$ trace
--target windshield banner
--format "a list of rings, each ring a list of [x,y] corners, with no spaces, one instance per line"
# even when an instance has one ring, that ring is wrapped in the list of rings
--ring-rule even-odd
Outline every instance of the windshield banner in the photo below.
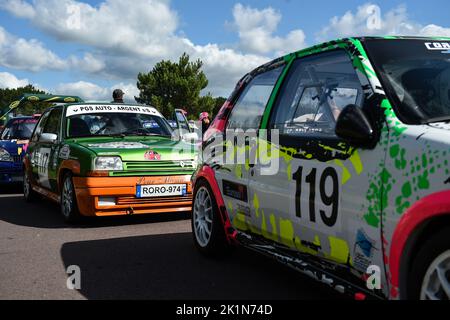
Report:
[[[101,113],[124,113],[147,114],[162,117],[162,115],[155,109],[151,107],[140,106],[124,105],[72,105],[67,108],[66,115],[68,117],[76,115],[90,114]]]

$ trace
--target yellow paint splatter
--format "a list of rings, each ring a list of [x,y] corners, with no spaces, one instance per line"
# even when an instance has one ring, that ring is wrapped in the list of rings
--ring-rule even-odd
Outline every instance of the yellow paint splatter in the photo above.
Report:
[[[241,179],[242,177],[242,165],[238,164],[236,165],[235,166],[235,175],[237,179]]]
[[[350,172],[345,166],[342,162],[341,160],[335,159],[334,162],[337,165],[342,168],[343,172],[342,173],[342,185],[345,185],[351,178],[351,174]]]
[[[363,169],[363,165],[361,161],[360,155],[359,155],[358,151],[355,151],[351,157],[350,156],[350,160],[354,167],[357,174],[359,175],[362,173]]]
[[[317,255],[318,253],[317,251],[307,246],[305,246],[301,243],[301,239],[299,237],[295,237],[294,241],[295,247],[298,250],[303,253],[313,255]]]
[[[255,192],[253,199],[253,206],[255,210],[255,214],[259,219],[259,209],[260,207],[258,195]]]
[[[278,241],[278,238],[276,220],[275,215],[271,214],[269,218],[271,226],[272,231],[269,231],[267,225],[264,212],[265,211],[261,210],[262,220],[261,227],[262,235],[267,239],[274,241]]]
[[[246,217],[245,215],[241,213],[237,213],[234,219],[233,220],[233,224],[235,228],[242,231],[246,231],[249,229],[248,225],[246,221]]]
[[[347,263],[350,253],[348,245],[346,241],[342,239],[331,236],[329,236],[330,252],[329,258],[334,261],[338,263],[344,264]]]
[[[292,179],[292,163],[289,163],[286,170],[287,174],[288,181],[291,181]]]
[[[291,248],[295,248],[294,237],[294,230],[293,225],[291,221],[280,218],[279,220],[280,236],[281,242],[285,245]]]

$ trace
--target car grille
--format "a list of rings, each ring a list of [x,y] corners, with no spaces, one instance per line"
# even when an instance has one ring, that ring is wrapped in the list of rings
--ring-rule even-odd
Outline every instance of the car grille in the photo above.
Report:
[[[175,173],[188,174],[194,172],[194,162],[190,160],[184,161],[129,161],[123,163],[124,168],[124,172],[115,172],[111,174],[116,175],[127,175],[136,174],[157,175],[161,175]]]

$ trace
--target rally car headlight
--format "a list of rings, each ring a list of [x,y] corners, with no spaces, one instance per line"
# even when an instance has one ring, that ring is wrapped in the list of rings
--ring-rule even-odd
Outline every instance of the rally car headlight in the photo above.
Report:
[[[123,169],[123,165],[122,161],[120,157],[97,157],[95,160],[95,170],[98,171],[122,171]]]
[[[3,161],[12,162],[13,160],[9,152],[6,150],[2,148],[0,148],[0,161]]]

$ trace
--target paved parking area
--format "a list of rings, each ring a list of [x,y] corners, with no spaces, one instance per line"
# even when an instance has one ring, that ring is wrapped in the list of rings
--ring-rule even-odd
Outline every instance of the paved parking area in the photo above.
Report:
[[[65,224],[59,214],[57,205],[47,201],[28,204],[23,201],[20,190],[0,189],[0,299],[271,299],[331,299],[343,297],[331,289],[272,260],[242,248],[236,250],[227,257],[210,260],[200,255],[193,246],[189,216],[179,214],[88,219],[82,224],[73,227]],[[71,264],[81,267],[81,290],[69,290],[66,285],[67,277],[66,270]]]

